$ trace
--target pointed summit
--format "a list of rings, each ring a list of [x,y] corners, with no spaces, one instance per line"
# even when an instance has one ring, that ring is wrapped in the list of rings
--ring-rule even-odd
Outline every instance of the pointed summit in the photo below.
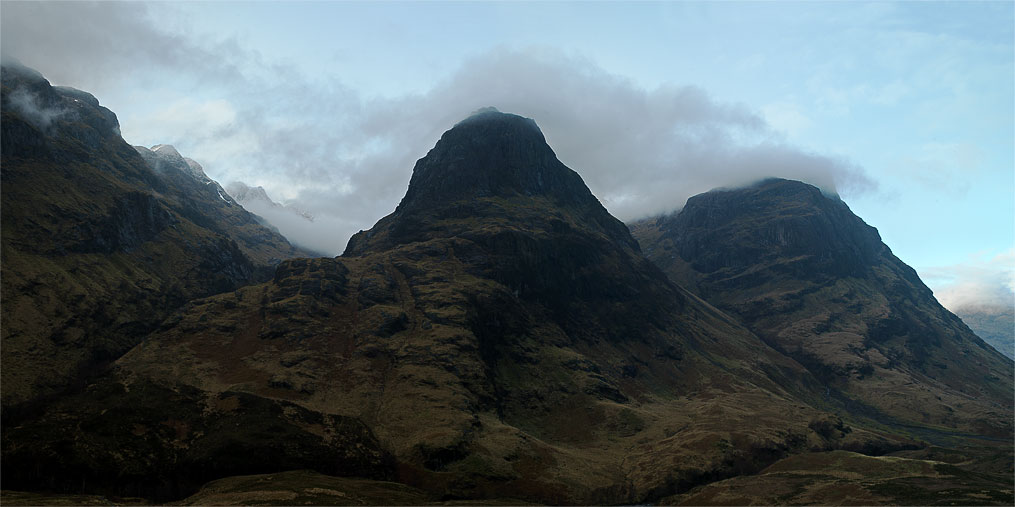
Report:
[[[500,112],[493,108],[483,108],[445,132],[433,148],[415,164],[407,192],[394,212],[381,220],[369,231],[358,233],[352,237],[344,255],[353,255],[435,237],[474,235],[482,223],[501,228],[507,223],[525,223],[529,229],[558,228],[565,224],[635,251],[639,248],[625,225],[609,214],[578,174],[559,161],[533,119]]]
[[[568,205],[587,203],[595,200],[579,175],[561,163],[546,142],[542,132],[532,119],[512,114],[502,113],[493,108],[484,108],[458,123],[444,134],[433,149],[415,165],[407,193],[398,208],[398,212],[423,209],[459,200],[488,197],[545,196],[554,199],[557,204]]]

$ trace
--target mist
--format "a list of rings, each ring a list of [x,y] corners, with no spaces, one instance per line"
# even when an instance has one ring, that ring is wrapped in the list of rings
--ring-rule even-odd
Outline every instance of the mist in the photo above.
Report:
[[[41,103],[38,96],[26,88],[17,88],[9,94],[8,98],[10,107],[17,112],[28,122],[36,128],[42,131],[48,131],[55,120],[66,115],[72,111],[57,106],[47,107]]]
[[[300,214],[306,210],[297,210],[272,201],[269,195],[267,201],[256,198],[235,201],[248,211],[262,218],[281,232],[289,242],[308,251],[313,254],[332,256],[344,249],[348,238],[326,233],[327,231],[348,229],[349,224],[339,222],[335,217],[326,215],[323,219],[329,223],[321,224],[317,223],[321,218]],[[235,192],[238,186],[242,188],[249,186],[241,182],[233,182],[226,186],[227,191],[236,199]]]

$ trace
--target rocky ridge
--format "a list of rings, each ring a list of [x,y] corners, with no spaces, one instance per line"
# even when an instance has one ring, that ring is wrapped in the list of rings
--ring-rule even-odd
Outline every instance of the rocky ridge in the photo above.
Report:
[[[270,277],[275,263],[300,254],[284,238],[261,226],[241,208],[221,201],[204,174],[172,150],[175,166],[186,166],[184,175],[157,170],[120,137],[117,117],[88,93],[65,87],[53,87],[39,73],[18,64],[4,64],[2,71],[2,299],[2,371],[4,424],[9,424],[42,408],[52,397],[81,388],[82,383],[132,347],[172,311],[192,299],[234,289]]]
[[[969,432],[1008,440],[1012,432],[1012,363],[973,334],[956,316],[942,307],[912,269],[894,256],[874,229],[855,216],[838,197],[822,194],[817,188],[800,182],[772,179],[743,189],[717,190],[691,198],[679,213],[636,223],[632,227],[648,256],[676,282],[691,288],[708,301],[735,316],[770,345],[806,366],[844,409],[884,422],[923,428],[922,438]]]

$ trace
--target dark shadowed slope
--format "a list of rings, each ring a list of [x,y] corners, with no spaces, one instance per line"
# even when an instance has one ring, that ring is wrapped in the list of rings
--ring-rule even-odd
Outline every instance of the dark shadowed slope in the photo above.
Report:
[[[239,206],[220,199],[216,182],[201,180],[175,166],[153,167],[120,137],[116,116],[89,94],[72,88],[52,87],[39,73],[16,64],[2,68],[2,304],[2,373],[4,422],[11,423],[42,400],[80,384],[84,379],[131,348],[173,310],[193,298],[215,294],[270,277],[275,263],[300,254],[281,236],[261,226]]]
[[[687,286],[718,307],[733,314],[769,344],[805,365],[823,384],[829,397],[837,400],[846,410],[891,425],[902,425],[930,439],[950,434],[980,435],[1010,441],[1012,434],[1013,362],[991,348],[937,302],[913,270],[893,255],[874,229],[855,216],[841,200],[796,181],[770,180],[740,190],[717,190],[690,198],[680,213],[637,223],[632,228],[648,256],[677,282]]]

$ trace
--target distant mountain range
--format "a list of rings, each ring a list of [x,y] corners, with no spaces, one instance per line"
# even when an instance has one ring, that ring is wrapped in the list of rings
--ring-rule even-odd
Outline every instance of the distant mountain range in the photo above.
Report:
[[[284,210],[288,212],[296,215],[310,222],[314,222],[314,216],[313,214],[291,204],[281,204],[272,200],[268,195],[264,188],[260,186],[254,187],[250,187],[239,181],[228,184],[226,189],[231,196],[249,210],[256,213],[258,209]]]
[[[916,275],[840,200],[804,183],[772,179],[741,190],[717,190],[693,198],[678,213],[626,226],[609,214],[576,173],[559,161],[533,120],[487,108],[457,123],[415,164],[406,194],[394,212],[353,237],[339,258],[308,258],[239,203],[299,216],[273,203],[262,189],[234,186],[227,192],[169,145],[131,148],[119,136],[114,115],[84,92],[56,89],[31,69],[3,67],[2,263],[3,435],[0,467],[6,504],[68,501],[70,493],[138,498],[155,503],[346,503],[419,504],[443,502],[585,504],[680,503],[1012,503],[1013,365],[940,305]]]
[[[1008,303],[980,305],[965,305],[955,309],[955,314],[960,317],[969,328],[986,342],[1010,358],[1015,358],[1015,295],[1011,294]]]

